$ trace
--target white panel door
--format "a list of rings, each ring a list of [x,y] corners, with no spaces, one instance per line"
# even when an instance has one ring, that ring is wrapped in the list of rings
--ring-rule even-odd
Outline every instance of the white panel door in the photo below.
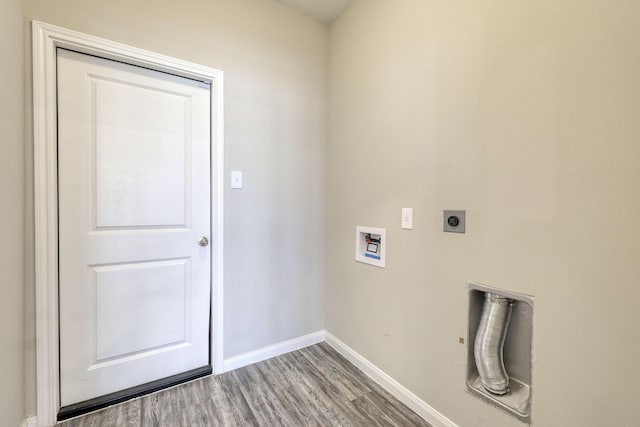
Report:
[[[188,79],[70,51],[58,49],[59,278],[61,406],[66,406],[209,365],[210,265],[210,247],[198,244],[201,237],[210,238],[210,89],[208,85]]]

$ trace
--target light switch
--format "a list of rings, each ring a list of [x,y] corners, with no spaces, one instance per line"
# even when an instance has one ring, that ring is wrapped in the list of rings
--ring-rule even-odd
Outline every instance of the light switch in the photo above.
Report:
[[[402,229],[412,229],[412,222],[413,212],[412,208],[402,208],[402,220],[401,224]]]
[[[243,187],[243,182],[242,171],[231,171],[231,188],[234,189],[242,189]]]

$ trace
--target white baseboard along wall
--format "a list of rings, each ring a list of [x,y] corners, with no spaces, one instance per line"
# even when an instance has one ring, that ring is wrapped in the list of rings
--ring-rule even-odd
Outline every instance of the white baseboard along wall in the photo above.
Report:
[[[224,361],[223,371],[227,372],[316,344],[325,341],[339,353],[391,394],[435,427],[457,427],[457,425],[429,405],[347,345],[331,334],[325,331],[319,331],[309,334],[226,359]],[[37,427],[37,417],[29,417],[23,421],[21,427]]]
[[[429,423],[436,427],[458,427],[457,425],[414,394],[372,363],[330,333],[325,332],[325,341],[356,367],[362,371],[387,391]]]
[[[20,427],[37,427],[37,417],[33,416],[31,416],[22,421]]]
[[[324,341],[391,394],[435,427],[457,427],[457,425],[414,394],[354,350],[327,331],[319,331],[289,340],[224,360],[224,373],[236,369],[293,351]]]
[[[229,358],[224,360],[223,365],[223,372],[227,372],[281,355],[309,346],[319,343],[325,340],[325,331],[318,331],[306,335],[275,344],[253,351]]]

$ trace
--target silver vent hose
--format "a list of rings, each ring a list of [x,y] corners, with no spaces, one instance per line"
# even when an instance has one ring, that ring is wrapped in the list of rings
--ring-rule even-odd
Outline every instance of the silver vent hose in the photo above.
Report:
[[[497,395],[503,395],[509,392],[509,378],[504,365],[503,356],[504,343],[512,310],[513,300],[496,294],[486,293],[480,322],[475,339],[474,354],[477,368],[483,387],[490,392]]]

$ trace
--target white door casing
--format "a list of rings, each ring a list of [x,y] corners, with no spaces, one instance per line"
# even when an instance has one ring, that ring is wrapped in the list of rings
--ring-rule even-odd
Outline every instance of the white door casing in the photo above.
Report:
[[[203,367],[209,365],[210,246],[198,245],[199,238],[210,239],[210,85],[194,80],[58,48],[58,156],[60,365],[61,406],[67,406]]]
[[[211,248],[210,253],[212,270],[211,315],[211,354],[214,373],[221,373],[223,365],[223,207],[223,73],[217,70],[44,23],[34,21],[32,26],[33,46],[34,193],[35,241],[36,319],[37,407],[37,421],[39,426],[48,426],[55,423],[60,404],[59,382],[58,309],[58,229],[57,166],[56,51],[59,47],[93,55],[197,80],[211,84],[211,167],[214,172],[211,177]]]

